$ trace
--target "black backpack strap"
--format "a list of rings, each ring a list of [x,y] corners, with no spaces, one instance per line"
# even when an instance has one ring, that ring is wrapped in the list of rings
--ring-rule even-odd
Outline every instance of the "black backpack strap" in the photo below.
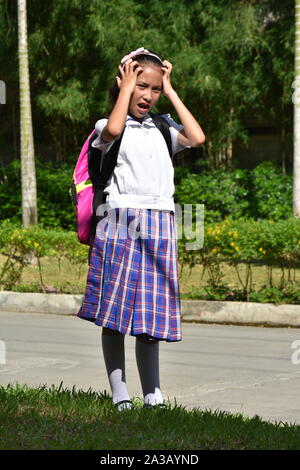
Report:
[[[97,138],[97,134],[98,133],[94,132],[89,141],[88,156],[88,170],[90,178],[93,184],[98,180],[99,176],[100,163],[101,161],[102,155],[102,151],[99,149],[92,146],[92,142]]]
[[[105,186],[108,180],[111,176],[113,172],[116,165],[119,151],[122,139],[124,133],[125,127],[119,137],[114,143],[108,152],[104,154],[101,164],[100,175],[99,182],[101,187]]]
[[[103,154],[101,150],[92,146],[92,142],[96,139],[97,133],[95,132],[90,139],[89,143],[88,158],[88,167],[89,175],[95,189],[104,189],[106,185],[108,180],[112,174],[117,162],[118,155],[120,146],[124,131],[123,131],[119,138],[116,140],[108,152]]]
[[[149,113],[156,127],[159,129],[163,136],[166,142],[171,159],[173,160],[172,142],[169,127],[170,127],[168,122],[160,115],[152,113]]]

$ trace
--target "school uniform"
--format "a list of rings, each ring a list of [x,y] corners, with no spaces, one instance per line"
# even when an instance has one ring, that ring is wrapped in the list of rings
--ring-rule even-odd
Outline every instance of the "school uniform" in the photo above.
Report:
[[[86,289],[78,317],[92,321],[97,325],[112,329],[128,335],[146,334],[156,339],[171,341],[181,341],[181,312],[177,254],[177,237],[174,198],[174,168],[163,136],[154,124],[150,115],[146,114],[141,123],[128,115],[115,169],[105,189],[106,196],[106,211],[98,223],[90,260]],[[173,121],[170,115],[162,115],[169,122],[173,155],[186,148],[178,142],[178,133],[184,127]],[[95,128],[98,136],[92,144],[106,153],[114,142],[104,143],[101,138],[102,131],[107,122],[107,118],[97,121]]]

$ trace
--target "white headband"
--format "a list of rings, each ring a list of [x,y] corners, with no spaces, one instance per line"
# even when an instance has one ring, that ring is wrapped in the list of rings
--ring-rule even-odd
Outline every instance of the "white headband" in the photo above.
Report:
[[[121,64],[123,64],[129,59],[137,55],[142,54],[149,55],[155,57],[163,64],[162,60],[156,55],[155,55],[142,47],[134,51],[132,51],[127,55],[124,56],[121,60]]]

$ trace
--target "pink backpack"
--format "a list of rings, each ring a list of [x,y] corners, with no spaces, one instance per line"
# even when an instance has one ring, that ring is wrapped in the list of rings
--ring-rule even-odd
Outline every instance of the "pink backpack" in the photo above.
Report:
[[[107,182],[112,173],[116,163],[123,133],[121,134],[120,138],[115,141],[110,150],[103,158],[102,151],[97,148],[91,146],[91,142],[98,136],[94,130],[85,141],[78,158],[73,175],[70,192],[71,197],[75,210],[77,225],[77,235],[80,243],[92,246],[94,240],[97,222],[100,218],[96,215],[98,206],[106,201],[106,197],[104,190]],[[100,173],[100,162],[102,169]]]
[[[86,140],[82,148],[75,167],[72,180],[71,191],[70,191],[73,204],[75,209],[77,224],[77,232],[78,238],[81,243],[89,245],[90,243],[90,235],[93,213],[93,204],[94,190],[92,182],[89,175],[88,164],[88,158],[89,142],[95,131],[93,131]]]

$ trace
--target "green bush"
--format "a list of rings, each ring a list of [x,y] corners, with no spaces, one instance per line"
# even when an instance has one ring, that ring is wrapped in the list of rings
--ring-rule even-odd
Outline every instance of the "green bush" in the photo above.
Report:
[[[76,230],[76,226],[74,210],[72,206],[69,194],[69,189],[74,168],[69,165],[65,164],[58,166],[51,163],[43,163],[37,160],[36,166],[38,216],[39,224],[47,228],[61,228],[65,230]],[[19,160],[14,160],[8,166],[0,168],[0,193],[1,219],[9,219],[16,223],[22,221],[21,192],[21,169]]]
[[[19,223],[22,219],[21,179],[21,168],[19,160],[13,160],[10,164],[5,167],[0,167],[0,197],[1,215],[1,219],[9,219],[14,222]]]
[[[66,259],[75,265],[84,265],[87,261],[88,247],[79,243],[75,232],[64,231],[60,229],[54,230],[44,229],[37,225],[26,229],[22,228],[20,224],[15,224],[8,220],[0,223],[0,252],[6,258],[0,272],[0,288],[10,290],[19,284],[24,267],[31,263],[33,258],[37,260],[39,269],[40,283],[42,287],[44,286],[41,264],[41,259],[45,257],[50,257],[57,261],[59,266],[64,259]]]
[[[184,204],[204,204],[205,208],[205,221],[216,221],[221,220],[228,215],[237,218],[249,213],[249,202],[247,198],[248,192],[247,186],[248,178],[247,170],[236,170],[233,172],[226,172],[219,170],[205,171],[199,174],[189,174],[183,177],[176,187],[175,198],[177,203]]]
[[[258,218],[271,218],[274,220],[284,219],[292,216],[292,175],[288,175],[284,174],[276,168],[272,162],[263,162],[250,172],[249,173],[249,197],[251,212],[251,216]]]
[[[266,218],[275,220],[284,219],[292,216],[292,176],[283,174],[272,162],[263,162],[253,170],[246,170],[236,169],[229,172],[218,170],[206,170],[198,174],[190,174],[179,169],[175,172],[177,184],[175,195],[176,202],[182,204],[204,204],[205,216],[205,222],[217,222],[223,220],[228,216],[234,219],[242,217],[251,217],[255,219]]]
[[[221,293],[224,299],[229,290],[222,282],[223,275],[221,267],[221,263],[225,261],[234,267],[241,287],[241,296],[248,301],[253,293],[253,284],[252,265],[261,264],[268,267],[268,288],[290,293],[294,299],[299,299],[299,290],[292,291],[295,286],[295,270],[300,260],[300,219],[292,218],[275,222],[271,220],[258,220],[242,218],[236,220],[227,218],[219,223],[207,223],[204,227],[204,246],[199,250],[186,250],[187,239],[180,239],[178,243],[178,254],[180,267],[187,266],[191,269],[198,263],[209,273],[208,287],[211,294]],[[272,273],[275,266],[281,268],[281,277],[278,285],[274,285]],[[239,269],[240,265],[246,268],[242,276]]]

